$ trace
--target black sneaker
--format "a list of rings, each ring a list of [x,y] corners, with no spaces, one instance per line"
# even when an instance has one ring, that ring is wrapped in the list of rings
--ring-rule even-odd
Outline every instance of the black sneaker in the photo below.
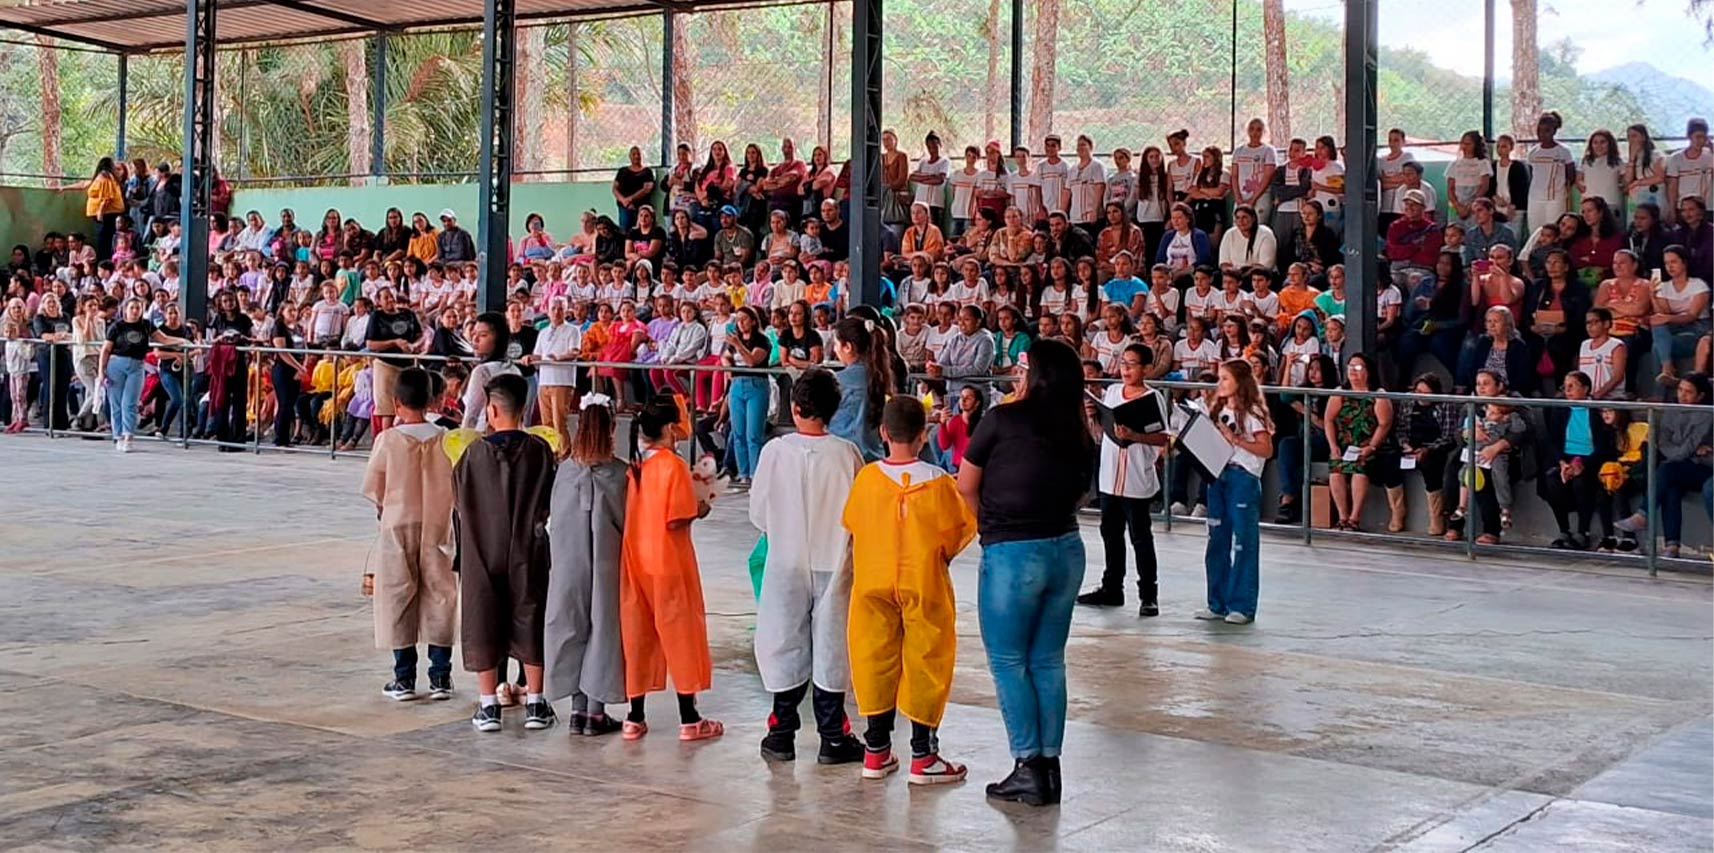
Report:
[[[588,716],[581,733],[585,736],[599,736],[611,734],[621,730],[623,724],[619,719],[605,714]]]
[[[438,676],[430,675],[430,696],[431,700],[443,701],[452,698],[453,688],[450,676]]]
[[[795,761],[795,732],[785,731],[770,731],[761,741],[760,750],[761,756],[768,760],[783,762]]]
[[[1124,605],[1124,592],[1116,590],[1109,590],[1105,588],[1098,588],[1089,592],[1079,595],[1076,600],[1077,605],[1104,607],[1116,607]]]
[[[480,732],[496,732],[501,730],[501,709],[497,704],[484,706],[479,704],[471,719],[472,725]]]
[[[823,738],[817,758],[818,765],[834,765],[863,762],[866,748],[862,741],[849,734],[845,734],[837,738],[831,739]]]
[[[1144,602],[1139,609],[1139,617],[1155,617],[1159,615],[1160,611],[1157,602]]]
[[[573,735],[582,735],[586,727],[588,719],[588,713],[574,711],[568,719],[568,723],[569,733]]]
[[[550,702],[544,700],[532,703],[526,703],[526,715],[525,728],[531,730],[538,730],[550,728],[557,722],[557,716]]]
[[[414,683],[395,680],[388,683],[383,687],[382,694],[396,701],[410,701],[420,698],[414,688]]]
[[[1614,553],[1618,544],[1617,538],[1610,536],[1606,536],[1601,539],[1597,550],[1602,553]]]

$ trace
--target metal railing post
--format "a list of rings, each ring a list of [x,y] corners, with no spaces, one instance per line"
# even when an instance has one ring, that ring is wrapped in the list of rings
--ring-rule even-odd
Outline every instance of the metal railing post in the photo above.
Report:
[[[1167,452],[1163,454],[1163,487],[1161,492],[1163,499],[1164,530],[1169,533],[1173,530],[1174,513],[1172,509],[1172,488],[1176,442],[1170,442],[1167,447]]]
[[[51,439],[56,437],[55,421],[57,396],[55,392],[57,385],[57,348],[55,344],[48,343],[48,362],[49,370],[46,379],[46,393],[44,397],[46,404],[44,411],[44,420],[47,434]]]
[[[1467,559],[1475,560],[1475,516],[1477,512],[1476,478],[1479,470],[1476,466],[1475,443],[1474,433],[1476,426],[1477,403],[1474,397],[1466,405],[1466,418],[1465,425],[1469,432],[1460,453],[1461,470],[1459,479],[1461,491],[1468,488],[1469,496],[1464,513],[1464,536]],[[1469,460],[1468,464],[1462,461],[1467,453]]]
[[[1305,545],[1312,544],[1313,533],[1312,512],[1313,504],[1312,495],[1313,485],[1311,481],[1313,446],[1311,429],[1312,424],[1313,400],[1306,396],[1304,400],[1305,410],[1300,421],[1299,436],[1302,454],[1300,492],[1298,496],[1302,537]]]
[[[1648,451],[1645,455],[1645,501],[1644,514],[1646,518],[1646,558],[1649,577],[1658,576],[1658,553],[1656,537],[1657,529],[1657,454],[1655,448],[1658,442],[1656,409],[1650,408],[1646,411]]]
[[[262,386],[265,375],[262,363],[263,352],[251,352],[255,358],[256,376],[253,386],[247,382],[246,386],[246,399],[243,404],[252,437],[252,454],[259,456],[261,452],[261,438],[263,426],[261,422],[262,403],[263,399]],[[253,410],[250,401],[253,390],[255,403]],[[248,371],[247,364],[244,369]],[[240,347],[240,353],[244,352]]]
[[[332,407],[329,416],[328,442],[330,459],[337,459],[339,411],[338,405],[340,372],[339,367],[339,356],[337,352],[332,356],[333,375],[331,391],[331,397],[324,403],[324,407]]]

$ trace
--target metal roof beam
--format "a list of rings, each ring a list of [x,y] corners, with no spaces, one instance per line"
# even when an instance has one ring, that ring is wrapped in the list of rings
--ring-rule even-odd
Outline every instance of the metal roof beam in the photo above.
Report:
[[[314,6],[300,0],[267,0],[266,4],[299,12],[315,15],[355,26],[362,27],[379,32],[397,29],[397,25],[388,23],[338,10]]]
[[[98,39],[68,33],[47,27],[0,20],[0,28],[16,30],[22,32],[75,42],[121,54],[134,51],[138,49]]]
[[[153,11],[134,11],[112,12],[78,18],[67,18],[42,22],[40,26],[52,28],[129,21],[145,19],[174,18],[185,18],[184,8],[174,8],[169,10]],[[221,4],[221,12],[266,5],[262,0],[232,0]],[[8,26],[20,26],[15,23]],[[71,4],[71,8],[75,8],[75,4]]]

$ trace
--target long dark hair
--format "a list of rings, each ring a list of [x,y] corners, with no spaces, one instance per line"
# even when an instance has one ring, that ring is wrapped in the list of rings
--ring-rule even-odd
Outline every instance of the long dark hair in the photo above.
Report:
[[[1621,164],[1616,140],[1613,133],[1603,127],[1591,133],[1586,143],[1586,149],[1582,161],[1585,166],[1595,164],[1594,142],[1598,138],[1604,138],[1607,144],[1607,153],[1605,157],[1608,166],[1616,168]]]
[[[1082,362],[1076,351],[1066,343],[1051,339],[1035,340],[1027,352],[1029,361],[1026,373],[1026,392],[1024,398],[1012,404],[1019,407],[1028,414],[1038,435],[1056,442],[1067,441],[1076,443],[1085,453],[1092,452],[1093,442],[1086,425],[1083,401],[1085,394]]]
[[[893,386],[893,381],[890,357],[877,342],[874,322],[857,316],[848,316],[834,326],[835,339],[852,347],[859,356],[859,360],[866,368],[866,394],[865,425],[871,430],[879,427],[888,392]]]
[[[112,157],[103,157],[99,159],[91,178],[93,179],[105,175],[112,176],[114,171],[114,162]]]
[[[1172,199],[1170,177],[1165,167],[1164,153],[1156,146],[1146,146],[1140,156],[1139,175],[1139,199],[1166,202]],[[1154,151],[1159,157],[1159,165],[1150,169],[1147,156],[1149,151]]]
[[[475,319],[476,323],[488,327],[493,338],[493,346],[491,351],[485,356],[477,354],[482,361],[489,362],[502,362],[506,359],[510,341],[509,325],[504,314],[499,312],[489,311],[478,315]]]

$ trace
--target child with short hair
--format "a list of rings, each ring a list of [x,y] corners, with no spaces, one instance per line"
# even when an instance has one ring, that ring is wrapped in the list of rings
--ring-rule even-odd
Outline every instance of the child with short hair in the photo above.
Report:
[[[851,535],[853,559],[851,602],[847,632],[852,681],[860,713],[868,719],[862,778],[880,780],[899,768],[890,743],[897,712],[912,723],[910,784],[936,784],[963,781],[967,767],[943,759],[935,733],[948,702],[956,658],[956,604],[948,563],[972,541],[976,523],[952,476],[918,458],[926,440],[926,415],[919,401],[897,396],[883,407],[880,431],[889,451],[884,459],[859,471],[842,512],[842,524]]]
[[[629,473],[623,538],[621,543],[620,624],[630,711],[622,726],[622,739],[635,741],[647,734],[645,694],[666,688],[669,672],[678,698],[681,742],[718,738],[725,730],[719,721],[702,717],[696,706],[696,694],[711,687],[712,663],[707,639],[706,616],[696,556],[690,533],[691,522],[707,516],[710,506],[695,497],[688,464],[674,452],[678,442],[687,438],[678,404],[672,396],[658,395],[643,406],[634,423],[644,442]]]
[[[812,704],[821,741],[818,764],[842,764],[862,760],[864,745],[850,734],[843,700],[850,677],[845,632],[850,603],[850,534],[838,523],[854,478],[863,465],[862,453],[849,441],[829,433],[827,425],[839,408],[841,393],[837,380],[826,369],[810,368],[792,384],[790,406],[796,430],[762,446],[749,497],[749,519],[769,541],[760,591],[754,645],[762,686],[774,695],[773,710],[760,749],[764,759],[795,761],[795,737],[800,724],[798,708],[807,693],[813,692]]]
[[[431,379],[426,371],[414,367],[400,373],[395,390],[396,426],[378,436],[365,469],[362,492],[377,507],[380,525],[375,562],[365,577],[366,591],[373,595],[376,645],[394,652],[394,678],[383,689],[383,694],[397,701],[416,700],[417,642],[427,642],[431,699],[451,699],[451,654],[458,617],[458,581],[452,567],[452,469],[442,445],[445,430],[424,420],[431,398]]]
[[[501,710],[497,691],[506,657],[517,657],[526,673],[525,729],[546,729],[556,722],[554,708],[542,697],[544,604],[549,572],[547,524],[556,457],[546,441],[522,430],[528,389],[524,378],[513,371],[491,377],[483,390],[489,434],[467,446],[452,473],[459,521],[463,657],[466,670],[477,673],[480,699],[471,723],[481,732],[493,732],[501,729]]]
[[[620,577],[621,545],[625,524],[627,467],[614,456],[614,419],[611,400],[596,393],[583,397],[575,438],[570,439],[569,458],[560,465],[552,491],[549,535],[552,557],[547,590],[544,646],[546,694],[549,700],[572,697],[571,732],[596,737],[621,730],[621,722],[606,715],[606,706],[626,701],[625,669],[620,628]]]

